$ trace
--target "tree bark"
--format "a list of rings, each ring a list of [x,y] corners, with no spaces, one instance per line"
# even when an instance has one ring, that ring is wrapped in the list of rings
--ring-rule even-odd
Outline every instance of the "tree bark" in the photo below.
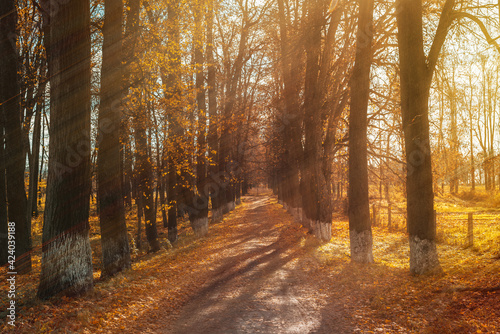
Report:
[[[57,8],[51,17],[48,50],[48,62],[51,75],[50,87],[51,101],[48,179],[47,184],[47,197],[45,210],[42,243],[43,250],[40,281],[37,297],[45,299],[61,292],[67,295],[79,294],[92,289],[93,282],[92,258],[89,237],[89,205],[91,186],[90,163],[91,146],[90,141],[90,123],[91,107],[90,84],[91,71],[90,32],[90,6],[88,1],[74,0]]]
[[[322,145],[323,123],[321,115],[319,78],[320,70],[321,34],[321,24],[324,20],[321,0],[312,0],[307,3],[308,21],[310,28],[307,34],[306,47],[306,71],[304,96],[305,114],[305,134],[303,175],[302,182],[302,194],[303,208],[311,230],[318,239],[328,241],[331,237],[331,226],[332,208],[325,177],[322,170]]]
[[[108,277],[131,267],[130,252],[125,216],[121,178],[120,131],[122,86],[115,84],[122,81],[122,29],[123,5],[122,0],[105,0],[105,20],[103,30],[103,54],[101,76],[101,100],[98,121],[99,135],[98,144],[98,156],[97,167],[99,210],[103,264],[101,277]]]
[[[285,170],[284,201],[295,218],[300,220],[301,215],[300,210],[301,203],[300,190],[299,168],[302,155],[301,130],[300,121],[301,123],[299,104],[298,100],[299,96],[297,72],[298,65],[296,60],[298,56],[292,52],[288,35],[288,23],[286,19],[284,0],[278,0],[280,36],[281,68],[283,74],[284,88],[283,98],[285,105],[285,113],[283,119],[284,125],[283,134],[285,142],[285,155],[284,159],[287,166]]]
[[[202,236],[208,234],[208,189],[205,189],[207,182],[207,166],[206,161],[207,145],[206,132],[207,122],[206,97],[204,74],[204,61],[203,50],[204,40],[203,17],[203,6],[200,4],[195,4],[194,9],[195,28],[194,41],[194,60],[196,68],[196,100],[198,116],[198,120],[196,164],[196,168],[197,180],[196,184],[197,192],[193,199],[194,213],[194,217],[192,225],[195,235]]]
[[[167,116],[168,124],[168,187],[167,191],[168,207],[168,238],[171,243],[176,242],[178,238],[177,223],[177,213],[183,201],[181,197],[183,195],[180,183],[181,179],[177,172],[181,167],[179,163],[181,158],[181,148],[183,137],[183,129],[180,123],[181,113],[181,101],[182,89],[181,85],[180,38],[179,13],[179,4],[174,2],[169,4],[167,9],[168,13],[168,27],[167,32],[169,41],[168,46],[170,69],[165,81],[166,84],[165,97],[169,104],[169,108]]]
[[[348,211],[350,236],[351,260],[356,262],[373,263],[372,244],[372,234],[369,207],[368,177],[367,142],[367,116],[370,88],[370,73],[372,57],[373,21],[373,0],[360,0],[355,63],[351,79],[351,100],[349,122],[349,207]]]

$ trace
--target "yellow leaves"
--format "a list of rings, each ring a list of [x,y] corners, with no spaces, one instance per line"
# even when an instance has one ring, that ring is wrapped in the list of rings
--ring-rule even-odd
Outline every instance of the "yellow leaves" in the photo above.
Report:
[[[328,11],[329,14],[333,13],[337,7],[339,0],[331,0]]]

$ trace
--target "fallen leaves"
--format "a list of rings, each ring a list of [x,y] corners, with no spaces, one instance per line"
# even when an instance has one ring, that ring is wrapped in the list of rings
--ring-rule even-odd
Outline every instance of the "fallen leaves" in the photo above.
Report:
[[[353,324],[353,332],[414,333],[495,333],[500,327],[500,292],[494,289],[488,292],[500,282],[500,261],[493,260],[490,253],[445,243],[438,244],[440,260],[446,274],[422,278],[409,276],[407,237],[403,231],[389,231],[381,225],[373,229],[375,265],[350,264],[348,226],[346,218],[337,217],[332,227],[333,237],[329,243],[318,242],[299,225],[272,199],[269,214],[274,223],[271,231],[254,230],[254,233],[279,233],[279,242],[291,245],[296,252],[289,265],[308,274],[311,285],[317,287],[316,295],[303,298],[323,298],[322,311],[335,313],[340,307]],[[134,258],[133,269],[105,281],[99,280],[99,268],[95,271],[96,284],[93,291],[79,298],[57,298],[44,302],[34,299],[39,265],[35,264],[35,272],[27,276],[19,276],[19,310],[16,333],[44,333],[59,329],[63,331],[85,333],[120,332],[138,333],[164,330],[175,320],[183,306],[204,284],[208,276],[216,274],[221,259],[232,254],[235,246],[245,242],[239,231],[247,226],[245,214],[254,207],[245,203],[218,224],[211,225],[209,238],[195,239],[187,227],[182,225],[184,236],[175,248],[152,254],[138,253]],[[0,329],[9,330],[4,323]],[[242,262],[239,266],[249,265]]]

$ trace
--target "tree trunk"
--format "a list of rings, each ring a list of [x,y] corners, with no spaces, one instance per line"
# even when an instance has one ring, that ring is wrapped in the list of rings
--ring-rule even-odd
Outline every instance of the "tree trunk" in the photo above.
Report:
[[[139,21],[140,4],[140,0],[127,0],[127,6],[126,25],[122,53],[124,64],[122,71],[122,88],[124,97],[128,95],[131,83],[131,64],[134,58],[135,50],[135,46],[137,42]],[[130,128],[132,127],[130,123],[130,116],[122,113],[120,123],[121,131],[120,131],[122,147],[123,163],[124,167],[122,170],[122,186],[124,201],[128,207],[132,207],[132,198],[137,199],[136,189],[138,188],[136,171],[133,171],[133,154],[131,146],[132,138]]]
[[[194,213],[194,218],[192,222],[193,230],[196,236],[203,236],[208,234],[208,204],[209,200],[208,195],[209,190],[205,188],[207,184],[207,172],[206,155],[207,151],[206,128],[207,118],[206,101],[206,94],[204,86],[204,63],[203,48],[204,42],[203,15],[203,6],[197,4],[194,7],[195,31],[194,38],[194,59],[196,67],[196,98],[198,117],[197,145],[196,166],[197,181],[196,183],[197,193],[193,199]]]
[[[431,155],[429,137],[428,102],[430,86],[437,56],[446,36],[448,27],[444,20],[448,20],[447,16],[453,8],[454,1],[447,1],[430,53],[431,58],[427,59],[424,53],[422,26],[422,2],[411,0],[399,0],[397,16],[401,77],[401,104],[407,166],[407,222],[410,246],[410,272],[417,275],[441,271],[438,258],[435,239],[436,229],[434,217]]]
[[[285,8],[283,0],[278,0],[280,36],[281,68],[283,74],[284,88],[284,94],[283,98],[285,103],[284,130],[283,136],[285,141],[285,155],[284,159],[287,166],[285,174],[285,178],[284,201],[287,205],[291,213],[296,219],[300,220],[301,214],[301,207],[299,169],[300,160],[302,155],[301,132],[298,97],[299,99],[297,71],[298,65],[296,60],[298,56],[291,52],[290,44],[288,36],[288,23],[286,19]]]
[[[456,67],[452,66],[453,76],[450,85],[449,101],[450,103],[450,144],[452,158],[451,161],[452,169],[451,173],[452,173],[450,184],[450,193],[456,195],[458,192],[459,181],[458,168],[459,164],[458,160],[459,154],[459,143],[457,131],[457,111],[455,79],[455,68]]]
[[[210,193],[212,216],[212,222],[217,222],[222,219],[221,202],[221,194],[220,183],[218,182],[218,160],[219,152],[218,129],[217,101],[216,70],[214,56],[214,39],[213,35],[214,15],[213,1],[210,1],[206,16],[207,24],[207,41],[206,45],[207,61],[207,74],[209,125],[207,141],[208,141],[210,166],[209,165],[208,187]]]
[[[135,191],[135,201],[137,209],[137,228],[135,244],[137,249],[140,250],[142,246],[142,219],[143,213],[142,196],[139,191]],[[139,183],[139,179],[138,181],[139,176],[137,176],[133,179],[137,189],[137,184]]]
[[[17,34],[16,26],[18,18],[16,2],[12,0],[1,0],[0,6],[0,94],[2,105],[0,110],[5,132],[5,156],[6,180],[8,207],[8,221],[15,223],[15,256],[17,273],[22,274],[31,272],[31,215],[27,216],[27,203],[24,180],[25,160],[23,141],[23,132],[21,123],[20,86],[18,75],[19,63],[17,46],[16,48]]]
[[[181,156],[181,152],[180,145],[182,145],[183,135],[183,129],[180,123],[181,113],[181,101],[182,89],[181,85],[180,38],[179,13],[179,4],[174,2],[168,5],[168,27],[167,31],[168,37],[168,47],[170,67],[169,73],[164,80],[166,84],[165,97],[169,104],[169,108],[167,116],[168,124],[168,187],[167,191],[168,207],[168,238],[171,243],[176,242],[178,238],[177,223],[177,212],[182,201],[182,195],[180,184],[181,180],[177,172],[181,167],[179,163]]]
[[[163,225],[164,229],[168,227],[168,222],[166,205],[165,186],[165,178],[164,176],[166,172],[165,164],[166,156],[165,158],[166,153],[166,149],[164,147],[161,157],[159,152],[158,155],[158,165],[157,180],[157,184],[160,202],[160,209],[162,217]],[[160,153],[160,145],[157,137],[158,145],[157,149]]]
[[[242,183],[242,196],[248,195],[249,187],[247,176],[245,174],[245,176]]]
[[[132,207],[132,185],[131,187],[133,177],[132,166],[132,154],[130,144],[130,138],[127,132],[126,136],[128,140],[124,144],[124,153],[125,157],[124,164],[124,185],[123,189],[125,194],[124,199],[125,203],[128,207]]]
[[[99,208],[103,262],[101,277],[108,277],[131,267],[130,252],[125,216],[121,178],[122,174],[120,163],[120,139],[121,99],[122,87],[116,83],[122,81],[122,27],[123,5],[122,0],[105,0],[105,20],[103,30],[103,54],[101,76],[101,101],[98,120],[99,124],[98,155],[97,169]]]
[[[349,207],[348,211],[350,236],[351,260],[356,262],[373,263],[372,244],[372,233],[370,221],[368,183],[367,136],[367,116],[370,88],[370,73],[372,57],[373,21],[373,0],[360,0],[356,50],[356,57],[351,80],[351,101],[349,123]]]
[[[75,0],[54,11],[50,19],[50,34],[48,46],[48,63],[51,76],[50,87],[51,101],[49,155],[47,193],[42,240],[43,248],[40,282],[38,289],[38,297],[44,299],[48,298],[60,292],[69,295],[79,294],[93,288],[92,256],[89,239],[89,203],[91,187],[90,162],[91,147],[90,136],[91,97],[90,92],[91,63],[90,36],[90,6],[88,1]]]
[[[473,111],[472,107],[473,101],[473,88],[474,88],[472,84],[472,76],[470,73],[469,78],[469,86],[471,90],[471,93],[469,97],[469,111],[468,109],[469,117],[469,129],[470,151],[470,165],[471,171],[470,169],[471,177],[471,191],[475,191],[475,169],[474,154],[473,121]]]
[[[322,136],[324,131],[322,122],[320,100],[319,81],[321,41],[321,24],[324,20],[321,2],[320,0],[308,1],[308,21],[311,27],[307,35],[306,48],[307,59],[306,60],[306,72],[304,97],[305,113],[305,122],[304,167],[303,169],[304,173],[302,185],[302,192],[303,208],[311,230],[318,239],[328,241],[331,237],[331,220],[332,212],[331,199],[328,193],[326,181],[322,169]]]

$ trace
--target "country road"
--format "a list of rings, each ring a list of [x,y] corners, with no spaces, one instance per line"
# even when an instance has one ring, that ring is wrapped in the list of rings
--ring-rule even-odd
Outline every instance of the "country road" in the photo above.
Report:
[[[328,312],[321,312],[326,305],[325,298],[318,291],[308,273],[307,265],[302,257],[303,249],[298,246],[297,240],[286,235],[281,223],[283,214],[268,196],[250,196],[244,198],[245,203],[226,223],[234,228],[220,248],[220,259],[211,272],[210,276],[199,292],[188,301],[170,332],[187,334],[244,333],[345,333],[353,331],[342,309],[332,309]]]

